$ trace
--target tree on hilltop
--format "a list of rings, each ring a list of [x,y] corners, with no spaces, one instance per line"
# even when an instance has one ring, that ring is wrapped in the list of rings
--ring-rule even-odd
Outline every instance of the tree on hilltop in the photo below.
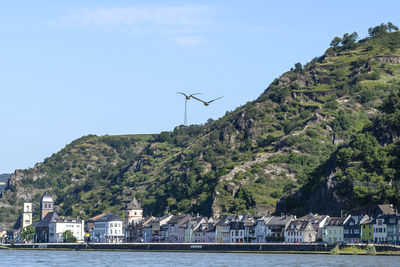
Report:
[[[299,62],[295,64],[294,72],[299,73],[303,73],[303,67],[301,63]]]
[[[389,22],[386,24],[382,23],[379,25],[368,29],[368,33],[371,38],[379,37],[385,35],[386,33],[399,30],[399,28],[391,22]]]
[[[395,31],[399,31],[399,28],[392,23],[393,22],[388,22],[387,24],[389,33],[390,32]]]
[[[351,49],[355,47],[356,42],[358,38],[358,33],[356,32],[354,32],[350,34],[349,33],[345,33],[342,38],[338,37],[336,37],[331,41],[330,45],[332,48],[341,47],[344,49]]]
[[[342,39],[338,37],[336,37],[331,41],[330,45],[331,47],[335,47],[339,46],[342,41]]]
[[[345,33],[343,36],[342,40],[341,42],[344,49],[351,49],[355,47],[356,42],[358,38],[358,34],[357,32],[353,32],[352,34]]]

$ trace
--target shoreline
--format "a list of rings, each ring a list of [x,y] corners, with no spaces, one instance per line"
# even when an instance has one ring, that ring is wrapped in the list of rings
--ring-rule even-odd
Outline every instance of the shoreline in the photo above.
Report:
[[[0,245],[0,249],[15,250],[43,250],[64,251],[68,250],[73,251],[122,251],[131,252],[175,252],[198,253],[246,253],[279,254],[303,254],[332,255],[331,250],[335,245],[315,244],[284,244],[278,243],[274,244],[270,243],[248,244],[232,244],[228,243],[224,244],[206,243],[120,243],[116,244],[102,243],[31,243],[29,244],[4,244]],[[375,256],[400,256],[400,246],[386,245],[377,244],[375,247],[377,252]],[[353,244],[339,247],[345,250],[337,255],[359,255],[357,256],[367,255],[364,247],[367,245]],[[352,248],[358,248],[357,253],[347,252]]]

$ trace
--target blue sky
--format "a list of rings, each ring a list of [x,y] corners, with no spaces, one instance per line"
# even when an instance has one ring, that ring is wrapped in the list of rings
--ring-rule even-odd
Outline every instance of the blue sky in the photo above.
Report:
[[[305,63],[322,54],[335,36],[356,30],[363,39],[371,26],[390,21],[399,26],[400,3],[396,1],[338,1],[252,1],[88,1],[16,1],[2,1],[0,8],[0,173],[31,167],[50,156],[75,139],[88,134],[106,135],[144,133],[155,133],[172,129],[183,122],[184,99],[176,91],[201,92],[206,100],[225,95],[207,108],[198,102],[190,101],[188,107],[188,124],[205,123],[208,118],[218,119],[226,112],[257,98],[273,79],[289,69],[297,62]]]

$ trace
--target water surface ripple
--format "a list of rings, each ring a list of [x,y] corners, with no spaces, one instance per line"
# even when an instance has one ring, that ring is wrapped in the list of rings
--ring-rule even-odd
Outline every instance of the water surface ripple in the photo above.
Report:
[[[197,253],[163,252],[139,252],[117,251],[67,251],[39,250],[0,250],[0,266],[73,266],[77,267],[118,266],[208,266],[224,266],[228,267],[239,266],[316,266],[320,267],[329,266],[388,266],[392,267],[396,266],[400,266],[400,257],[394,256],[369,256],[337,255],[290,254],[274,254],[240,253]]]

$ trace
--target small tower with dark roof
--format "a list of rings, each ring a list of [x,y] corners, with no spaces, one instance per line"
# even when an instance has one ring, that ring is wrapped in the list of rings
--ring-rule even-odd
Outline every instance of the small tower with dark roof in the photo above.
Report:
[[[143,214],[143,210],[140,205],[140,204],[134,196],[133,199],[126,205],[125,212],[125,225],[128,225],[132,223],[136,224],[137,223],[142,219]]]
[[[46,215],[47,214],[54,211],[54,201],[50,194],[47,192],[45,192],[41,199],[40,204],[41,213],[40,214],[40,220],[42,220]]]

